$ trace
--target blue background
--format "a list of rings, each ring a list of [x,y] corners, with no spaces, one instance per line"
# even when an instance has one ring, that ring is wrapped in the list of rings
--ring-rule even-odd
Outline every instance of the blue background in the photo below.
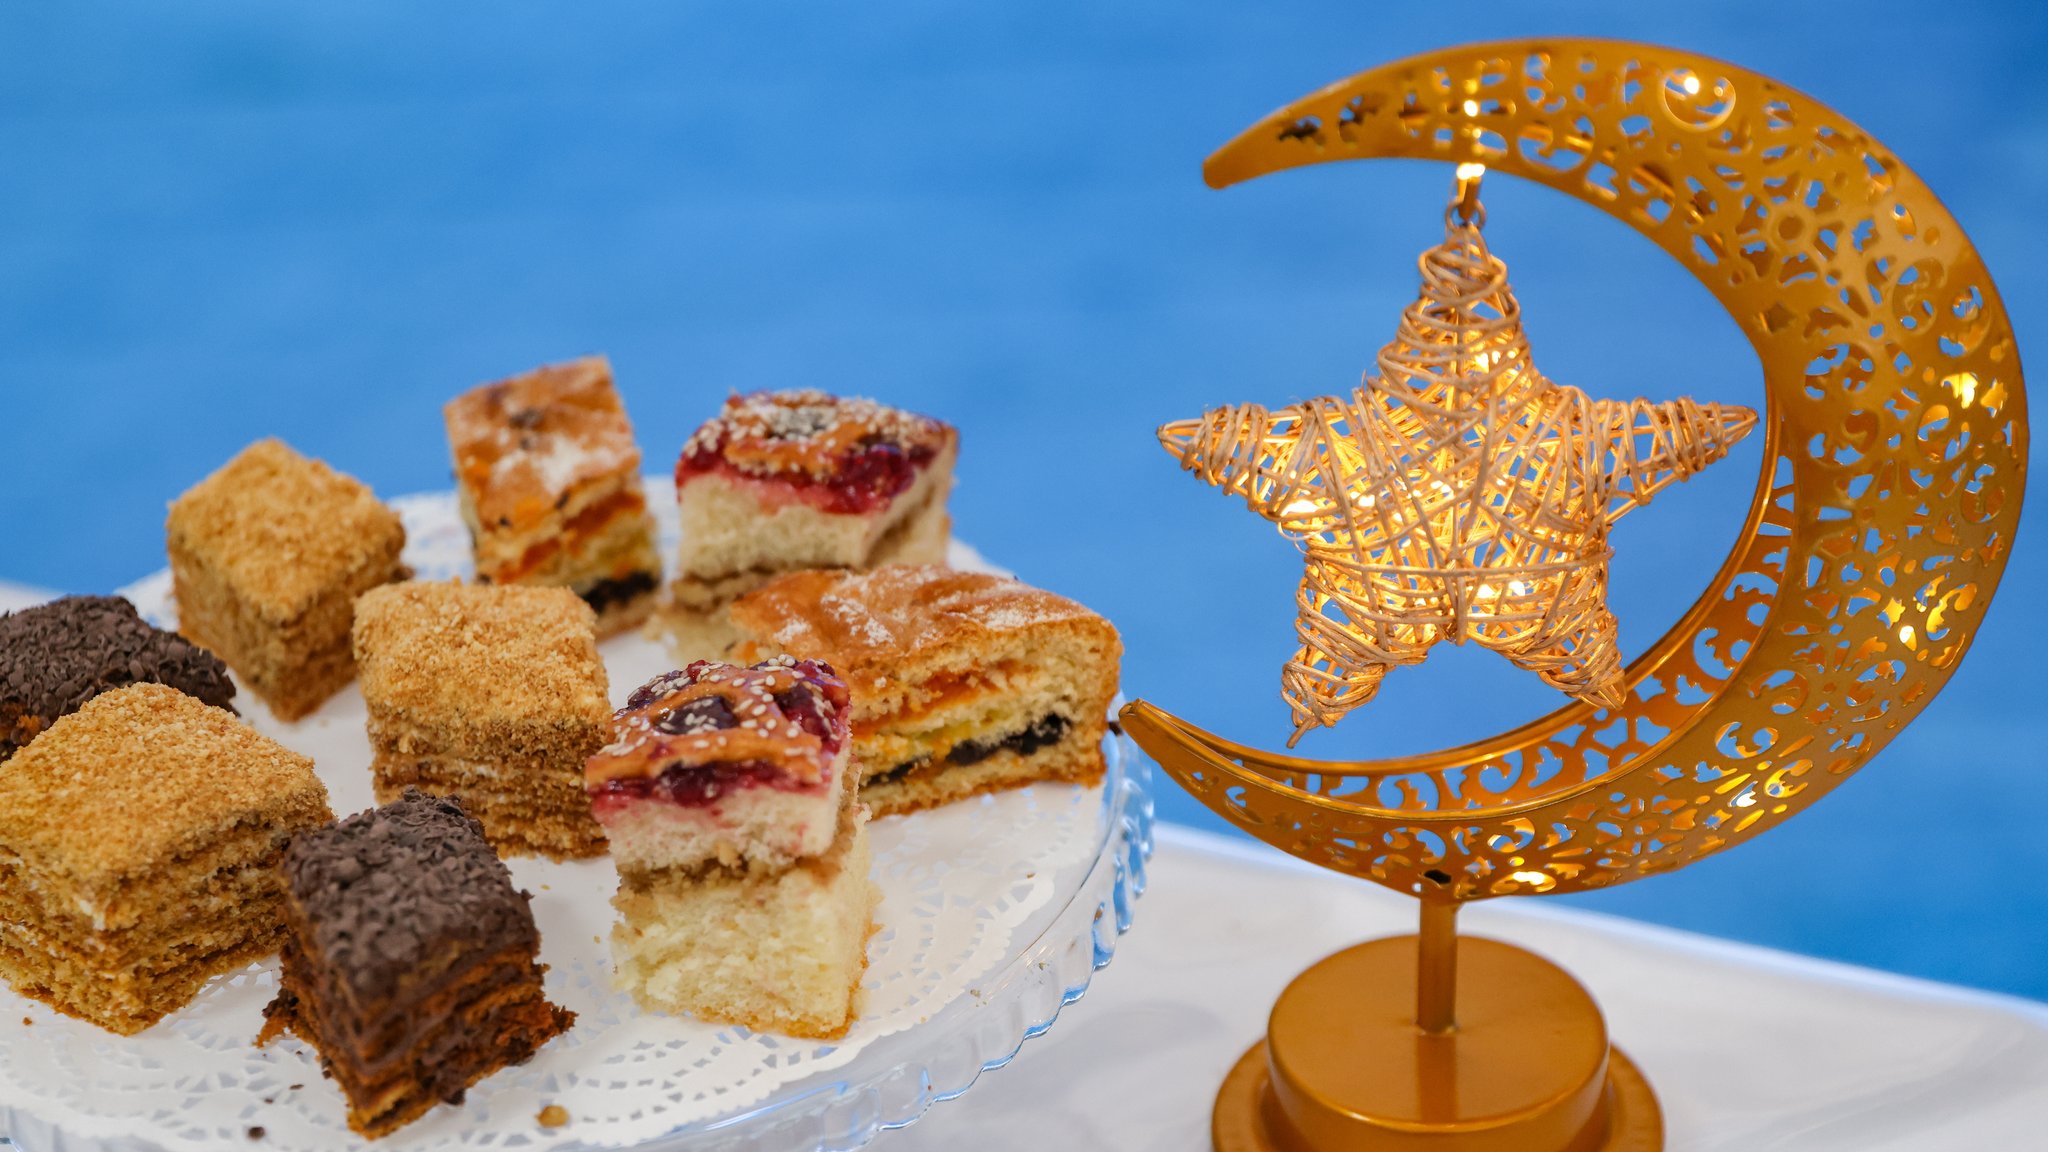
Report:
[[[107,590],[160,565],[163,505],[254,437],[276,434],[393,494],[448,484],[439,403],[472,384],[587,351],[611,355],[652,467],[659,470],[728,390],[810,385],[873,395],[955,421],[965,442],[954,509],[959,533],[1025,576],[1105,611],[1127,635],[1126,687],[1226,734],[1270,746],[1285,734],[1276,670],[1290,651],[1295,552],[1263,522],[1176,470],[1151,441],[1155,423],[1233,400],[1275,403],[1350,387],[1414,291],[1414,254],[1438,237],[1448,171],[1407,162],[1319,167],[1213,193],[1198,179],[1200,158],[1275,105],[1376,63],[1465,39],[1592,33],[1678,44],[1777,76],[1841,110],[1891,146],[1942,195],[1983,251],[2027,348],[2047,292],[2039,191],[2048,180],[2048,105],[2039,94],[2048,19],[2035,4],[1481,4],[1083,3],[606,5],[205,3],[0,10],[0,577],[70,590]],[[2037,531],[2024,533],[1970,660],[1917,724],[1841,791],[1782,831],[1675,875],[1577,899],[1591,907],[1898,970],[2048,998],[2048,839],[2033,803],[2044,787],[2041,594],[2047,560]],[[1673,260],[1592,208],[1503,179],[1488,185],[1489,239],[1512,267],[1541,366],[1606,397],[1694,395],[1761,405],[1759,370],[1737,328]],[[1615,596],[1632,655],[1687,606],[1732,539],[1759,463],[1754,443],[1618,529]],[[1455,743],[1550,710],[1551,692],[1481,651],[1440,650],[1426,667],[1390,677],[1380,702],[1304,746],[1312,756],[1379,755]],[[1165,784],[1167,817],[1215,826],[1207,813]]]

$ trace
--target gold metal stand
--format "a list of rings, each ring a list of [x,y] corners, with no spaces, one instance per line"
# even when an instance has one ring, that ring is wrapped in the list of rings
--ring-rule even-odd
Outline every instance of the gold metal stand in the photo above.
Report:
[[[1420,935],[1369,942],[1331,956],[1297,977],[1273,1008],[1268,1036],[1234,1070],[1217,1098],[1213,1136],[1221,1152],[1640,1152],[1661,1147],[1661,1114],[1640,1073],[1609,1044],[1599,1009],[1579,985],[1551,963],[1504,943],[1455,935],[1459,901],[1594,890],[1674,870],[1783,824],[1857,772],[1935,698],[1965,654],[2009,559],[2027,471],[2028,415],[2017,345],[1995,285],[1960,225],[1901,160],[1842,115],[1764,75],[1681,50],[1609,40],[1532,39],[1446,48],[1375,68],[1286,104],[1210,156],[1203,174],[1218,189],[1273,172],[1349,159],[1422,158],[1459,165],[1461,211],[1477,225],[1476,176],[1482,169],[1534,181],[1616,217],[1679,260],[1725,308],[1758,352],[1766,395],[1764,465],[1735,549],[1679,622],[1623,671],[1618,689],[1461,747],[1381,760],[1319,761],[1232,742],[1140,699],[1122,710],[1123,726],[1175,782],[1236,827],[1296,857],[1422,899]],[[1250,407],[1247,420],[1215,427],[1238,447],[1193,458],[1304,541],[1338,531],[1327,487],[1342,482],[1347,512],[1360,512],[1365,481],[1344,455],[1385,451],[1324,410]],[[1337,620],[1325,611],[1328,588],[1306,579],[1299,594],[1302,653],[1287,672],[1331,704],[1308,719],[1332,723],[1371,684],[1412,584]],[[1310,416],[1338,465],[1317,474],[1316,499],[1286,486],[1308,474],[1285,440]]]
[[[1498,941],[1456,936],[1454,901],[1423,900],[1420,935],[1374,940],[1334,954],[1300,974],[1275,1002],[1267,1037],[1249,1050],[1228,1075],[1216,1099],[1211,1131],[1217,1152],[1654,1152],[1663,1146],[1661,1111],[1641,1072],[1609,1042],[1601,1013],[1587,992],[1561,968],[1525,950]]]

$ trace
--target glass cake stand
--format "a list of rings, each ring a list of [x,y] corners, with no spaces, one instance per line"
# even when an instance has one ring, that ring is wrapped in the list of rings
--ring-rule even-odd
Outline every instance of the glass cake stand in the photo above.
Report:
[[[1018,1055],[1024,1042],[1049,1030],[1065,1006],[1082,998],[1094,972],[1110,963],[1119,936],[1130,928],[1134,903],[1145,887],[1145,868],[1153,847],[1149,768],[1142,755],[1121,735],[1109,738],[1109,767],[1102,794],[1100,847],[1076,878],[1071,894],[1055,902],[1018,934],[1024,941],[1011,957],[966,997],[948,1005],[926,1023],[869,1045],[848,1067],[793,1086],[758,1107],[687,1128],[636,1147],[635,1152],[695,1152],[699,1149],[840,1152],[862,1147],[882,1131],[910,1125],[936,1103],[954,1099],[968,1090],[983,1072],[1003,1067]]]
[[[1003,1066],[1083,993],[1129,926],[1152,847],[1148,764],[1125,737],[1105,738],[1106,777],[1098,788],[1043,784],[871,824],[875,879],[883,891],[855,1026],[841,1042],[812,1043],[640,1012],[610,985],[606,936],[617,879],[609,861],[510,860],[515,883],[533,893],[550,998],[579,1014],[576,1026],[523,1065],[487,1077],[460,1106],[445,1106],[376,1144],[378,1152],[774,1150],[829,1152],[856,1148],[970,1088],[983,1071]],[[205,1152],[224,1147],[316,1152],[364,1147],[343,1125],[343,1102],[310,1049],[289,1038],[260,1051],[251,1044],[276,983],[274,959],[214,982],[189,1006],[136,1037],[117,1037],[0,989],[0,1140],[31,1152]],[[339,815],[371,806],[363,700],[351,686],[299,724],[280,724],[246,691],[235,702],[251,726],[313,758]],[[405,559],[423,579],[466,575],[468,542],[450,493],[395,499],[409,532]],[[659,645],[636,634],[601,644],[615,699],[672,663]],[[160,572],[124,590],[148,619],[168,627],[176,622],[167,573]],[[538,1114],[551,1104],[569,1111],[567,1126],[542,1128]],[[990,568],[973,550],[955,544],[954,567]],[[675,551],[673,510],[662,510],[665,555]]]

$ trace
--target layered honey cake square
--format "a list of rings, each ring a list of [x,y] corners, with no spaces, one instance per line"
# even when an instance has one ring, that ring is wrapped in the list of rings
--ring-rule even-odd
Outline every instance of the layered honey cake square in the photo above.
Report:
[[[0,768],[0,974],[19,993],[121,1035],[137,1033],[189,1002],[207,981],[276,951],[282,934],[281,889],[275,867],[290,836],[331,821],[327,792],[307,759],[262,736],[229,714],[166,685],[139,683],[104,693],[57,721]]]
[[[861,797],[879,816],[912,811],[986,792],[1047,780],[1094,783],[1105,769],[1102,746],[1110,706],[1117,690],[1121,640],[1110,622],[1073,601],[1008,578],[932,566],[904,565],[864,573],[816,570],[788,574],[736,600],[730,608],[739,659],[781,654],[824,661],[839,670],[851,689],[853,757],[862,774]]]
[[[0,616],[0,763],[54,722],[103,692],[138,682],[163,683],[209,704],[230,710],[236,689],[221,659],[181,636],[149,625],[126,598],[107,596],[70,596]]]
[[[474,389],[446,405],[444,415],[454,461],[463,518],[470,531],[477,578],[484,583],[553,585],[571,588],[596,610],[600,637],[644,621],[652,607],[661,577],[661,565],[640,476],[641,456],[605,357],[589,357],[550,366]]]
[[[354,676],[349,635],[356,595],[406,576],[400,557],[406,536],[398,514],[377,501],[369,488],[272,438],[255,443],[171,504],[167,520],[167,546],[181,633],[220,656],[279,719],[291,721],[310,713]]]
[[[410,582],[375,589],[357,604],[354,645],[366,707],[375,791],[380,802],[393,802],[411,785],[433,795],[459,795],[497,849],[511,855],[538,854],[558,859],[602,855],[606,844],[583,792],[583,762],[611,738],[607,673],[596,649],[596,614],[568,588]]]
[[[394,802],[293,839],[283,861],[285,935],[278,995],[268,1007],[259,1045],[288,1031],[318,1050],[324,1072],[343,1090],[350,1129],[372,1140],[391,1133],[444,1102],[460,1103],[467,1089],[503,1067],[524,1063],[542,1046],[571,1027],[576,1015],[547,1001],[530,896],[514,887],[509,872],[459,802],[408,790]]]
[[[856,801],[849,761],[848,699],[846,685],[824,664],[781,658],[750,667],[701,661],[642,685],[616,715],[614,740],[587,762],[592,807],[611,838],[620,879],[612,944],[616,983],[644,1008],[816,1039],[843,1036],[853,1019],[878,890],[870,880],[865,811]]]
[[[944,563],[950,534],[946,506],[957,449],[957,433],[944,422],[859,398],[842,398],[811,389],[736,395],[687,441],[677,466],[676,481],[682,527],[678,576],[673,585],[677,654],[687,659],[717,657],[731,639],[723,611],[733,598],[786,571],[818,567],[865,569],[888,563]]]

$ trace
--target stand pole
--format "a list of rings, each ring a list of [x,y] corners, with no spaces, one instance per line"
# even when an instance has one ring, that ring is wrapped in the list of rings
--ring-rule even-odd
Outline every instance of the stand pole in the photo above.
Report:
[[[1416,1022],[1422,1033],[1441,1036],[1456,1029],[1457,942],[1456,917],[1459,905],[1457,901],[1425,898],[1420,900],[1420,923],[1418,936]]]

